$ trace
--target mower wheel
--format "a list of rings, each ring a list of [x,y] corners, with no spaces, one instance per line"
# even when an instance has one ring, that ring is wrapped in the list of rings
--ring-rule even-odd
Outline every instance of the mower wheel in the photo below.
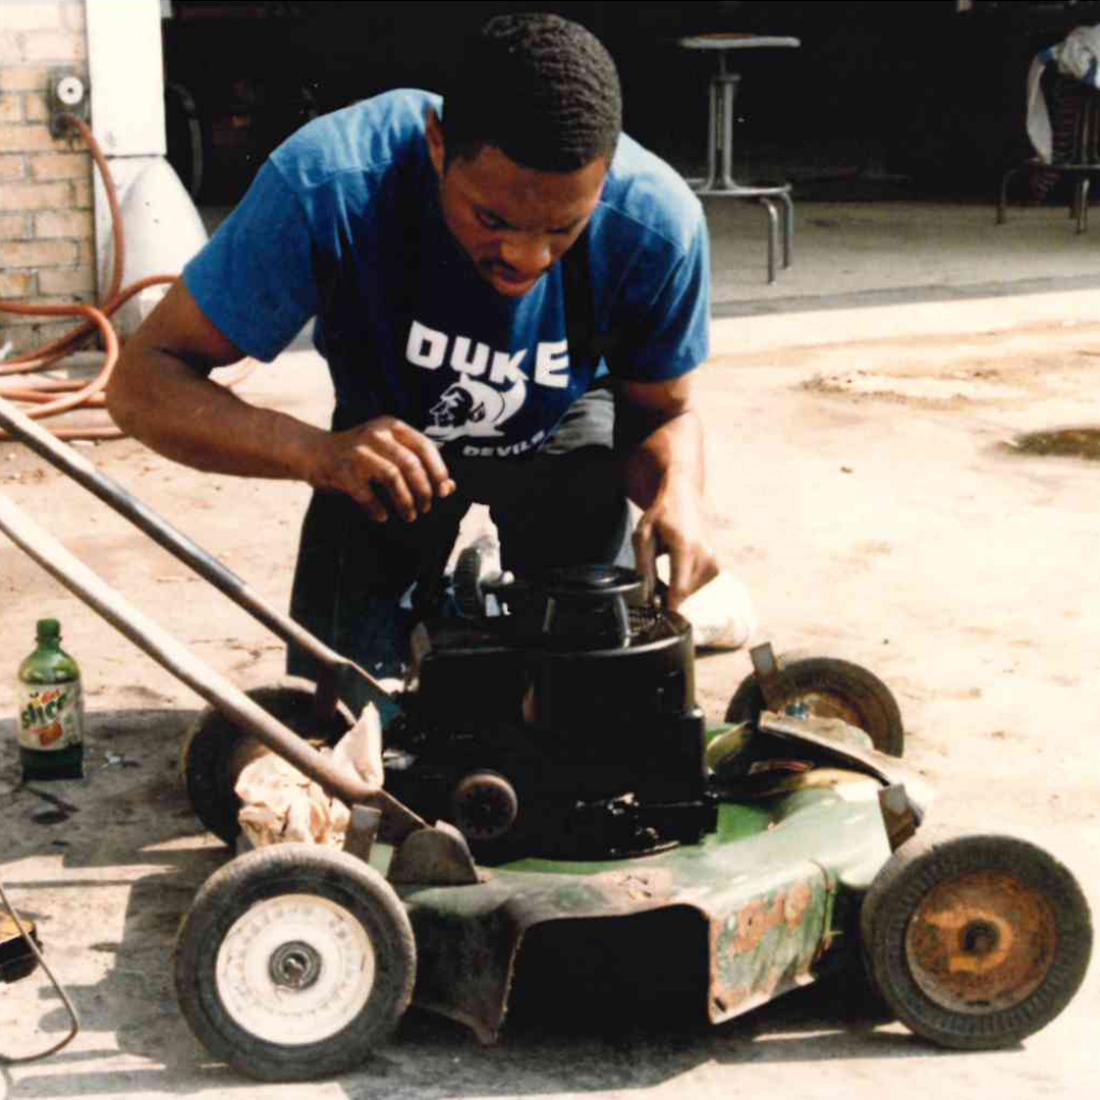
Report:
[[[814,717],[838,718],[866,732],[877,750],[895,756],[902,756],[904,744],[904,730],[898,704],[887,686],[870,671],[856,664],[836,658],[783,655],[777,659],[778,678],[775,685],[778,698],[767,704],[754,672],[744,679],[732,697],[724,719],[729,723],[756,722],[764,709],[778,710],[804,708]]]
[[[244,732],[229,718],[213,707],[206,707],[185,733],[182,749],[181,764],[189,798],[196,814],[204,826],[232,847],[239,833],[238,814],[240,803],[234,788],[243,767],[266,750],[251,734]],[[354,720],[349,710],[341,703],[335,713],[319,724],[314,707],[314,685],[306,679],[286,677],[276,683],[247,691],[248,696],[265,710],[302,737],[317,745],[334,745],[350,728]]]
[[[1023,840],[997,835],[930,838],[917,834],[892,855],[872,883],[861,912],[861,935],[868,971],[887,1004],[912,1032],[943,1047],[973,1050],[1011,1046],[1046,1025],[1068,1004],[1084,977],[1091,949],[1091,922],[1087,902],[1071,872],[1046,852]]]
[[[253,850],[231,861],[207,879],[181,925],[175,953],[175,984],[180,1007],[193,1032],[212,1054],[249,1076],[266,1081],[301,1081],[343,1073],[360,1064],[389,1036],[411,1001],[416,969],[416,946],[408,915],[393,889],[373,867],[346,853],[313,845],[284,844]]]

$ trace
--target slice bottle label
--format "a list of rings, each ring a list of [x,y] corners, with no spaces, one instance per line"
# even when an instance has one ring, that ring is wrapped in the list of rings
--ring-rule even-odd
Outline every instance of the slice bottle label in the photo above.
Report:
[[[31,685],[20,682],[17,689],[18,709],[18,739],[21,747],[36,751],[57,751],[82,742],[82,697],[80,681],[70,681],[64,683],[48,685]]]

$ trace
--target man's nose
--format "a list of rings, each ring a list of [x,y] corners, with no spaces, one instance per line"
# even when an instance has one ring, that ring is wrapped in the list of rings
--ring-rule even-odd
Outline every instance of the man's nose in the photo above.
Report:
[[[517,234],[504,240],[501,245],[501,258],[510,267],[524,275],[534,276],[542,273],[551,265],[552,257],[549,241],[546,237],[539,235],[523,235]]]

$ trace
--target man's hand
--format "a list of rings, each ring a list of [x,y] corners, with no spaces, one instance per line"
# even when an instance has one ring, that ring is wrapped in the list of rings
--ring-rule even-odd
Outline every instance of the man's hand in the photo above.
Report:
[[[408,523],[429,511],[435,498],[445,498],[455,491],[455,485],[436,445],[427,437],[404,422],[391,416],[380,416],[352,429],[332,434],[319,457],[317,467],[309,479],[313,487],[342,491],[357,501],[376,522],[386,522],[392,509]]]
[[[703,502],[703,452],[701,427],[691,401],[691,376],[687,375],[667,382],[649,383],[621,382],[616,403],[616,444],[626,453],[625,472],[628,495],[644,512],[635,529],[634,541],[637,569],[647,578],[654,576],[655,557],[666,551],[670,557],[669,603],[672,609],[717,575],[719,567],[707,541]]]
[[[640,517],[634,532],[634,548],[638,571],[646,578],[655,576],[655,560],[660,553],[667,552],[670,558],[669,605],[674,611],[690,595],[714,578],[719,572],[718,562],[707,543],[702,500],[697,488],[686,481],[667,484],[650,507]]]

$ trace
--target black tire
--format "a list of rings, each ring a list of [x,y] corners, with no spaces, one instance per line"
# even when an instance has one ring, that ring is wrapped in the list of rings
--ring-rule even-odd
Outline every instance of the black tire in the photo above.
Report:
[[[202,189],[204,154],[201,123],[193,96],[187,87],[177,82],[167,81],[164,86],[165,104],[165,130],[168,160],[193,200],[198,203]]]
[[[238,814],[240,803],[234,789],[236,779],[245,765],[265,750],[255,738],[239,729],[228,717],[212,707],[206,707],[185,733],[181,753],[181,765],[188,795],[195,813],[203,825],[228,845],[233,846],[239,833]],[[350,711],[341,703],[332,717],[319,728],[314,711],[314,685],[304,678],[287,677],[274,684],[261,687],[246,692],[251,699],[299,735],[319,745],[333,745],[350,729],[353,721]]]
[[[393,888],[369,865],[345,853],[312,845],[284,844],[251,851],[231,861],[207,880],[181,925],[176,947],[174,974],[179,1005],[192,1031],[211,1053],[247,1075],[264,1081],[301,1081],[338,1074],[356,1067],[387,1039],[411,1001],[416,969],[416,947],[409,919]],[[294,1042],[279,1041],[281,1035],[294,1036]]]
[[[916,835],[893,854],[873,881],[861,912],[861,935],[868,971],[887,1004],[913,1033],[944,1047],[970,1050],[991,1049],[1015,1044],[1053,1020],[1069,1002],[1083,980],[1091,951],[1092,933],[1087,901],[1072,874],[1049,854],[1028,842],[1006,836],[986,835],[938,838]]]
[[[748,722],[755,723],[764,709],[780,710],[805,703],[812,716],[839,718],[865,731],[878,751],[901,757],[904,746],[904,729],[898,704],[887,686],[875,675],[861,666],[841,659],[825,657],[798,657],[784,655],[777,658],[779,700],[768,707],[754,673],[745,678],[735,692],[727,709],[725,720],[730,723]]]

